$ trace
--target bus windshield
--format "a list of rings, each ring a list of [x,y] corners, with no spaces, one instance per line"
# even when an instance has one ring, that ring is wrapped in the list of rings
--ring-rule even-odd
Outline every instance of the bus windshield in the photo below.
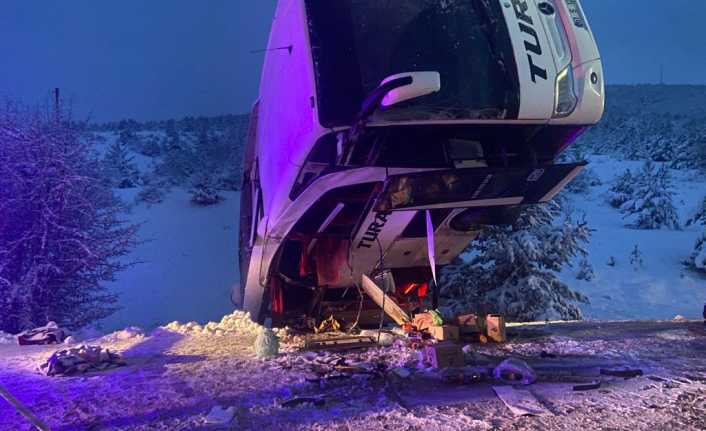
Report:
[[[351,125],[366,95],[380,85],[385,78],[398,73],[421,71],[436,71],[440,73],[442,88],[440,92],[378,110],[372,121],[456,120],[461,119],[517,119],[520,103],[519,82],[511,41],[499,0],[306,0],[308,20],[317,85],[319,115],[322,125],[329,127]]]

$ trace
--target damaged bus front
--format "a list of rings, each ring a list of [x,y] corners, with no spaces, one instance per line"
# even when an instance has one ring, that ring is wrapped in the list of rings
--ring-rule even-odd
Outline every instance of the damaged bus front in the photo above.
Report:
[[[281,0],[277,9],[264,66],[259,100],[253,111],[246,155],[241,210],[241,300],[258,320],[270,315],[280,322],[332,314],[353,321],[361,317],[360,304],[369,305],[358,289],[362,278],[386,277],[397,301],[409,310],[426,301],[435,268],[452,262],[486,226],[512,223],[523,206],[550,201],[583,168],[584,164],[555,165],[554,160],[586,128],[601,119],[604,103],[603,74],[598,50],[578,0],[392,0]]]

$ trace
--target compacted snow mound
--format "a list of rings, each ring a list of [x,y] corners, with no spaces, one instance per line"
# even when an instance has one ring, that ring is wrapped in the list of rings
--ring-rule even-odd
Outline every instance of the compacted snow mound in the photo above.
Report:
[[[205,325],[201,325],[196,322],[190,322],[183,324],[176,321],[170,323],[164,326],[160,328],[185,335],[221,335],[230,334],[255,336],[265,328],[252,320],[249,312],[245,312],[237,309],[236,311],[223,317],[220,322],[210,322]],[[288,333],[287,328],[274,328],[274,333],[280,337],[285,337]]]
[[[116,342],[131,340],[145,337],[145,332],[141,328],[137,327],[131,326],[104,336],[99,340],[104,343],[118,343]]]
[[[17,344],[16,336],[0,331],[0,345],[3,344]]]

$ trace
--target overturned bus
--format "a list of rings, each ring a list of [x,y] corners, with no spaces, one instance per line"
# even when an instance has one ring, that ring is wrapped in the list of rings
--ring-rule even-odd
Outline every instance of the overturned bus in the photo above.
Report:
[[[253,108],[245,156],[241,199],[240,250],[241,283],[233,295],[258,321],[270,317],[279,324],[303,317],[335,316],[359,320],[372,305],[360,289],[363,278],[382,280],[401,307],[411,309],[432,297],[435,270],[453,261],[486,226],[513,223],[523,206],[548,202],[583,169],[584,163],[555,164],[556,157],[589,126],[599,122],[604,110],[604,78],[597,44],[578,0],[280,0],[275,14],[261,80],[259,98]]]

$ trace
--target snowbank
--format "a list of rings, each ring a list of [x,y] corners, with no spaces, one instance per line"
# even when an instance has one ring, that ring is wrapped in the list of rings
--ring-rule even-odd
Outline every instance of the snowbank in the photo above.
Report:
[[[5,344],[17,344],[16,337],[13,335],[0,331],[0,345]]]
[[[255,335],[261,330],[262,326],[252,321],[250,314],[242,311],[236,311],[231,314],[224,316],[219,323],[214,322],[210,322],[202,326],[196,322],[181,323],[177,321],[172,322],[161,328],[185,335],[223,335],[226,333],[233,333],[245,335]]]
[[[160,329],[179,333],[185,335],[214,335],[221,336],[227,334],[255,336],[265,328],[252,320],[249,312],[245,312],[237,309],[236,311],[223,317],[220,322],[210,322],[202,326],[196,322],[181,323],[177,321],[172,322],[164,326],[160,327]],[[274,328],[273,331],[278,337],[284,341],[289,338],[289,332],[288,328]]]

